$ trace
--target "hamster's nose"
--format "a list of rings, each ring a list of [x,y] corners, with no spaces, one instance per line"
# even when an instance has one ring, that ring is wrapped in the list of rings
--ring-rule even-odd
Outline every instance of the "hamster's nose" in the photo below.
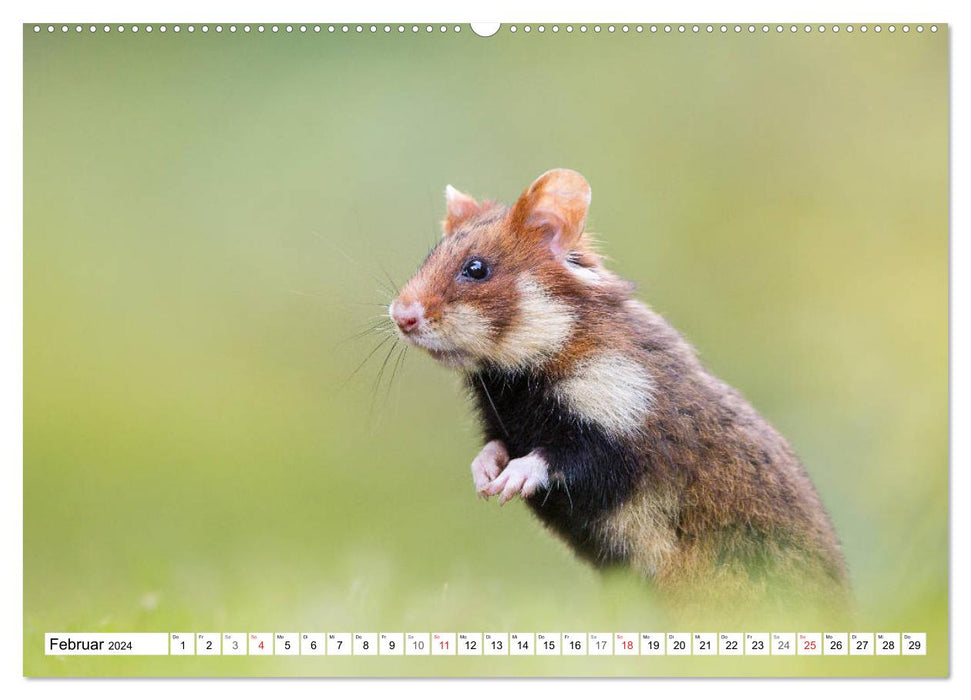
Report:
[[[392,304],[391,313],[392,318],[403,333],[409,333],[417,329],[423,319],[423,307],[418,301],[405,304],[397,301]]]

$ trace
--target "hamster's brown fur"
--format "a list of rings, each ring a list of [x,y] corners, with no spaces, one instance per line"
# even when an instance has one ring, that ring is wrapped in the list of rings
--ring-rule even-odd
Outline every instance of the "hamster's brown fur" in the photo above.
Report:
[[[595,566],[627,565],[673,598],[703,596],[716,592],[742,602],[778,597],[822,602],[842,600],[848,589],[846,566],[834,529],[803,466],[784,438],[737,392],[703,368],[694,350],[662,317],[631,297],[633,286],[606,270],[584,230],[591,189],[584,178],[571,170],[553,170],[534,181],[512,208],[477,201],[448,187],[444,237],[389,309],[404,339],[424,348],[443,363],[463,371],[478,406],[487,444],[472,468],[481,495],[521,496],[539,518]]]

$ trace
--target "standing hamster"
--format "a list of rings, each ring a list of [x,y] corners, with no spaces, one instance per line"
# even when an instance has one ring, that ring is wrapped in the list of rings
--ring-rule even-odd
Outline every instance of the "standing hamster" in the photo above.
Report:
[[[599,568],[618,565],[632,568],[663,592],[765,596],[777,590],[814,596],[841,596],[847,589],[847,570],[834,529],[808,476],[788,443],[741,395],[705,370],[692,347],[659,315],[632,297],[633,285],[607,270],[584,230],[592,190],[583,175],[560,168],[541,175],[511,207],[476,199],[447,186],[443,237],[388,309],[401,338],[427,351],[436,360],[463,373],[480,415],[486,444],[471,465],[476,492],[504,503],[518,496],[581,557]]]

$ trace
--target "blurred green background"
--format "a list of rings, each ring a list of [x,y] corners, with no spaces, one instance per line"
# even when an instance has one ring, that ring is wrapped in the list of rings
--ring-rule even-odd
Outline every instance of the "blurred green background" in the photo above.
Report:
[[[510,33],[480,39],[464,25],[460,33],[270,33],[24,33],[25,292],[24,665],[26,675],[705,674],[939,675],[947,673],[948,121],[947,33],[790,34]],[[860,614],[838,631],[927,631],[927,657],[771,659],[679,658],[158,658],[44,657],[45,631],[680,631],[639,583],[625,575],[600,576],[579,562],[517,503],[503,508],[475,499],[467,466],[481,445],[458,378],[412,350],[394,378],[377,381],[383,350],[353,372],[381,337],[352,337],[384,314],[386,275],[402,283],[437,238],[445,184],[506,203],[552,166],[578,169],[594,187],[589,228],[599,234],[612,266],[696,345],[709,368],[739,389],[786,435],[803,458],[836,522],[849,561]],[[744,629],[769,631],[771,622],[753,619]]]

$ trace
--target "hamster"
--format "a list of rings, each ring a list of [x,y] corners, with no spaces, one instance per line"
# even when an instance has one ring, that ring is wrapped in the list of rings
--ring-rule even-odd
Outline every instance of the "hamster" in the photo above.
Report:
[[[511,207],[477,199],[447,186],[444,235],[390,305],[389,314],[401,338],[463,374],[481,418],[485,445],[470,466],[476,492],[504,503],[518,497],[580,557],[597,567],[630,567],[662,591],[767,595],[774,590],[838,596],[847,590],[847,569],[834,529],[808,475],[785,439],[736,391],[705,370],[691,345],[659,315],[632,297],[633,285],[607,270],[584,228],[592,192],[583,175],[557,168],[540,175]]]

